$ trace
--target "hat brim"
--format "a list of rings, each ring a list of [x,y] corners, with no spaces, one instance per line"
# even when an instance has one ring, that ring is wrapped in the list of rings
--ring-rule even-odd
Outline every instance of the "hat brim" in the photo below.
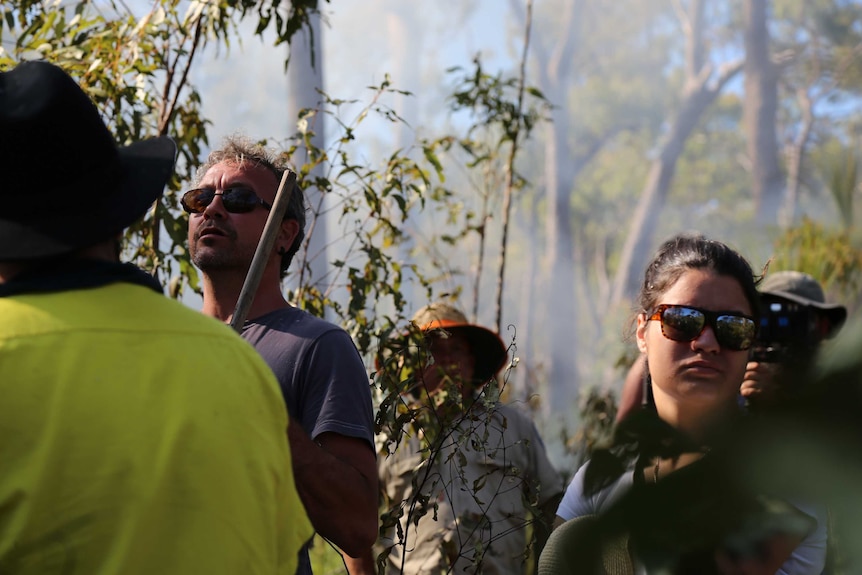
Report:
[[[790,292],[778,290],[764,291],[760,295],[774,296],[785,299],[801,305],[815,308],[827,318],[832,326],[833,335],[843,324],[847,317],[847,309],[843,306],[839,304],[829,304],[815,301],[802,297]]]
[[[508,357],[507,349],[501,338],[495,333],[483,327],[471,324],[458,323],[445,320],[439,320],[423,326],[419,326],[422,331],[429,331],[439,329],[447,331],[462,333],[470,343],[475,360],[474,377],[477,382],[484,384],[496,375],[506,364]]]
[[[121,195],[128,196],[128,203],[117,223],[121,226],[115,231],[121,231],[142,217],[154,202],[161,197],[173,172],[177,151],[176,144],[171,138],[162,136],[134,143],[118,150],[123,167],[123,179]]]
[[[169,137],[158,137],[134,143],[118,150],[122,171],[121,182],[115,192],[102,195],[97,203],[93,203],[84,190],[71,187],[68,193],[78,195],[81,210],[74,213],[46,210],[37,222],[22,222],[15,220],[0,220],[0,260],[13,261],[57,256],[90,246],[115,236],[143,216],[153,203],[161,197],[173,170],[176,153],[176,144]],[[85,182],[77,188],[84,187],[89,183]]]

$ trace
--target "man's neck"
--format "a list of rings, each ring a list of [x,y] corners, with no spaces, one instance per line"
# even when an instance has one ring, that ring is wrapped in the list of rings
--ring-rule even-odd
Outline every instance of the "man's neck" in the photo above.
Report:
[[[211,275],[203,274],[203,300],[202,313],[216,318],[226,323],[231,321],[234,312],[245,280],[231,273],[221,275],[216,273]],[[275,310],[289,306],[282,293],[280,281],[275,277],[263,276],[247,315],[247,319],[257,318]]]

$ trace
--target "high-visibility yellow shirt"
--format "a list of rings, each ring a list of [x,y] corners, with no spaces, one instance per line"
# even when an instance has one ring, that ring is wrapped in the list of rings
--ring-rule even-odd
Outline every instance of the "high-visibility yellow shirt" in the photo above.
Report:
[[[295,488],[286,434],[287,416],[275,377],[257,353],[228,327],[144,287],[124,282],[91,289],[0,298],[0,573],[97,575],[294,574],[300,547],[313,531]]]

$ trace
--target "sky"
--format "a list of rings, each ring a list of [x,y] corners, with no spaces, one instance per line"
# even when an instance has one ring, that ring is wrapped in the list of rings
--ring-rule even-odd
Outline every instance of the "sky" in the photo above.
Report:
[[[499,0],[479,0],[472,3],[456,0],[410,2],[410,12],[403,9],[404,0],[334,0],[329,4],[323,4],[323,32],[324,89],[331,95],[346,99],[364,99],[368,93],[367,86],[379,84],[390,73],[394,86],[414,93],[412,105],[420,114],[432,115],[443,111],[444,86],[422,89],[422,84],[452,66],[470,66],[473,55],[480,52],[490,69],[511,65],[506,55],[509,25],[506,20],[505,4]],[[214,122],[210,130],[212,142],[217,142],[221,136],[240,130],[252,135],[285,136],[294,129],[288,118],[284,117],[282,104],[288,93],[283,64],[288,50],[283,46],[273,48],[271,41],[253,36],[247,27],[241,46],[234,46],[229,54],[206,51],[202,64],[198,66],[195,81],[202,89],[204,114]],[[401,36],[402,49],[392,45],[400,33],[393,23],[398,11],[409,12],[401,16],[407,21],[422,21],[422,27]]]

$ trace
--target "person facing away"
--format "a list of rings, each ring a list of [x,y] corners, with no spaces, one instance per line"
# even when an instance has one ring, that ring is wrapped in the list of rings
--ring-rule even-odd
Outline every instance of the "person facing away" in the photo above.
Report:
[[[163,296],[159,282],[133,265],[119,263],[121,232],[141,217],[160,196],[173,170],[176,147],[168,137],[154,138],[118,148],[93,103],[70,76],[54,65],[34,60],[0,74],[0,160],[6,183],[0,208],[0,438],[0,573],[84,575],[294,573],[299,550],[313,532],[295,487],[286,437],[287,420],[274,376],[252,347],[227,327]]]
[[[843,305],[827,303],[822,286],[813,276],[799,271],[778,271],[767,274],[759,286],[763,310],[758,341],[746,370],[740,393],[752,408],[767,407],[800,391],[795,383],[806,385],[801,375],[813,367],[823,342],[836,336],[847,318],[847,310]]]
[[[305,222],[305,208],[302,190],[295,185],[276,240],[242,330],[242,337],[254,346],[277,376],[290,419],[288,432],[297,487],[315,530],[340,548],[350,558],[358,555],[372,544],[377,534],[377,481],[373,429],[373,417],[369,380],[360,356],[348,333],[339,327],[290,305],[284,298],[281,282],[303,239]],[[286,167],[276,153],[241,136],[228,137],[221,148],[211,152],[206,162],[199,168],[194,188],[183,195],[181,204],[189,214],[188,240],[192,261],[203,273],[203,313],[226,322],[230,321]],[[312,573],[306,549],[301,556],[300,573]]]
[[[749,351],[755,340],[760,299],[750,266],[742,256],[724,244],[696,234],[681,234],[664,241],[647,267],[638,300],[635,337],[643,358],[653,401],[642,410],[628,416],[618,427],[613,448],[599,451],[577,471],[557,511],[557,524],[579,517],[597,515],[609,509],[629,491],[651,484],[659,486],[664,478],[678,480],[699,473],[710,463],[709,449],[742,415],[737,398],[748,360]],[[660,516],[713,503],[712,514],[694,512],[688,519],[696,529],[713,529],[721,515],[745,504],[752,517],[769,518],[769,510],[782,508],[783,518],[789,515],[802,531],[772,533],[756,545],[770,552],[753,559],[738,551],[717,550],[724,560],[754,561],[764,572],[788,574],[817,574],[823,570],[826,551],[826,515],[822,506],[779,503],[761,508],[754,493],[750,502],[735,501],[725,495],[731,488],[711,473],[717,491],[704,499],[689,500],[673,509],[664,509]]]
[[[493,396],[494,378],[506,363],[507,350],[497,333],[469,322],[461,311],[446,303],[436,302],[421,309],[414,315],[413,324],[422,336],[421,349],[403,362],[401,367],[416,370],[401,399],[417,415],[390,455],[378,457],[384,513],[394,514],[400,526],[392,525],[375,550],[387,554],[386,572],[417,574],[455,573],[514,574],[529,572],[550,529],[553,513],[563,489],[562,478],[549,462],[541,439],[532,421],[518,410],[498,402]]]

